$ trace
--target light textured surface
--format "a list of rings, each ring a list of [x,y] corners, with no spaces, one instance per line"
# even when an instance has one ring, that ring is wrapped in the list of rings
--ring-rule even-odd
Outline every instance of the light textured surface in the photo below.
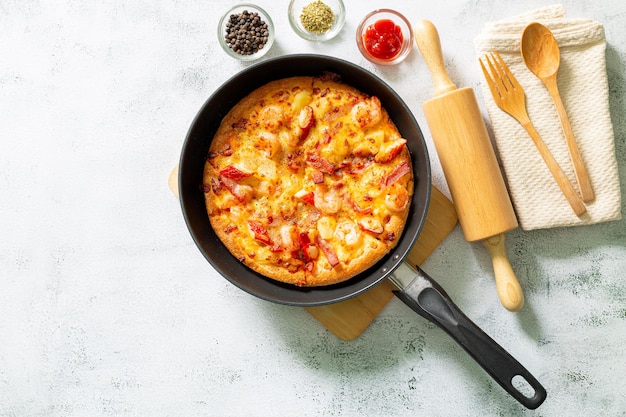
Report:
[[[199,107],[220,84],[247,65],[230,60],[217,44],[215,27],[226,1],[25,1],[0,1],[0,273],[0,417],[8,416],[430,416],[626,416],[624,343],[626,339],[626,224],[624,220],[580,227],[511,232],[507,235],[508,253],[526,293],[526,308],[514,314],[502,309],[495,291],[489,257],[482,245],[466,243],[458,227],[422,267],[439,282],[470,317],[532,371],[548,390],[548,398],[537,412],[528,412],[508,396],[448,337],[395,299],[356,341],[340,342],[302,309],[275,305],[251,297],[226,282],[205,262],[187,233],[178,203],[167,188],[167,176],[177,160],[186,131]],[[398,91],[415,113],[430,146],[435,186],[446,188],[420,105],[432,95],[431,77],[416,49],[402,65],[392,68],[374,67],[358,55],[353,34],[360,17],[376,7],[394,7],[413,20],[428,18],[438,26],[450,75],[457,85],[480,88],[480,76],[472,41],[486,23],[546,5],[536,0],[509,2],[456,0],[443,3],[429,1],[347,2],[348,20],[339,38],[322,45],[299,40],[288,26],[285,2],[259,2],[273,16],[278,38],[269,57],[295,52],[318,52],[345,58],[376,73]],[[621,0],[599,1],[565,1],[568,16],[593,19],[604,24],[610,104],[621,190],[626,182],[625,110],[626,4]]]

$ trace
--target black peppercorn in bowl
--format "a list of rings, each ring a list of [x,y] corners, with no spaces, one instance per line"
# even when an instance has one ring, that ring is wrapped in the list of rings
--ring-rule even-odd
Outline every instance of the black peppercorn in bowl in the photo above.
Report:
[[[253,4],[246,3],[242,3],[234,6],[227,11],[221,18],[218,25],[218,38],[221,46],[227,54],[236,59],[244,61],[253,61],[265,55],[270,49],[274,41],[275,35],[274,25],[269,14],[261,8]]]
[[[332,39],[340,32],[344,25],[346,12],[344,4],[342,0],[291,0],[288,7],[288,12],[289,22],[294,32],[304,39],[312,41],[326,41]]]

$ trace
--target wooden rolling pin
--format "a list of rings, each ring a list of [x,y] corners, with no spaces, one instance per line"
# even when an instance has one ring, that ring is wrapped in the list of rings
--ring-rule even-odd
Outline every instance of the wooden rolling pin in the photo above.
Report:
[[[473,90],[469,87],[457,89],[446,72],[439,36],[434,25],[429,20],[422,20],[415,25],[414,32],[417,45],[431,73],[434,84],[434,98],[423,103],[423,108],[451,195],[454,202],[465,238],[468,242],[481,241],[491,254],[498,294],[503,306],[511,311],[518,311],[524,304],[523,292],[506,254],[504,233],[518,227],[517,219]]]

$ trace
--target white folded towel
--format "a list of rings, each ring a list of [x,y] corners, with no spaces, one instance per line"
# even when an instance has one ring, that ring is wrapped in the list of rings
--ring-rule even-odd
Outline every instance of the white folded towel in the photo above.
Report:
[[[588,224],[621,219],[621,198],[613,130],[610,116],[605,52],[606,44],[604,29],[600,23],[588,19],[566,18],[563,6],[553,5],[514,17],[487,24],[474,42],[478,58],[490,51],[497,50],[525,90],[529,117],[542,138],[576,190],[578,189],[573,168],[554,103],[543,83],[525,66],[520,53],[521,34],[526,25],[535,21],[543,24],[552,31],[560,47],[561,63],[558,75],[558,86],[565,107],[596,197],[594,201],[587,204],[587,213],[578,218],[570,207],[529,136],[517,121],[497,107],[485,81],[481,80],[482,91],[494,134],[497,149],[520,225],[525,230]]]

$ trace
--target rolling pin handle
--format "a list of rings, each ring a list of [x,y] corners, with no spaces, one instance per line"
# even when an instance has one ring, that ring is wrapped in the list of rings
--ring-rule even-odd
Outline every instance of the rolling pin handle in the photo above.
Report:
[[[414,35],[416,43],[432,76],[434,84],[434,97],[441,96],[450,91],[456,90],[456,86],[451,80],[446,71],[443,56],[440,40],[437,30],[433,23],[427,20],[420,20],[414,27]]]
[[[483,240],[482,242],[489,252],[492,259],[497,291],[502,304],[507,310],[514,312],[518,311],[524,306],[524,296],[523,291],[513,270],[506,253],[505,242],[505,234],[500,234]]]

